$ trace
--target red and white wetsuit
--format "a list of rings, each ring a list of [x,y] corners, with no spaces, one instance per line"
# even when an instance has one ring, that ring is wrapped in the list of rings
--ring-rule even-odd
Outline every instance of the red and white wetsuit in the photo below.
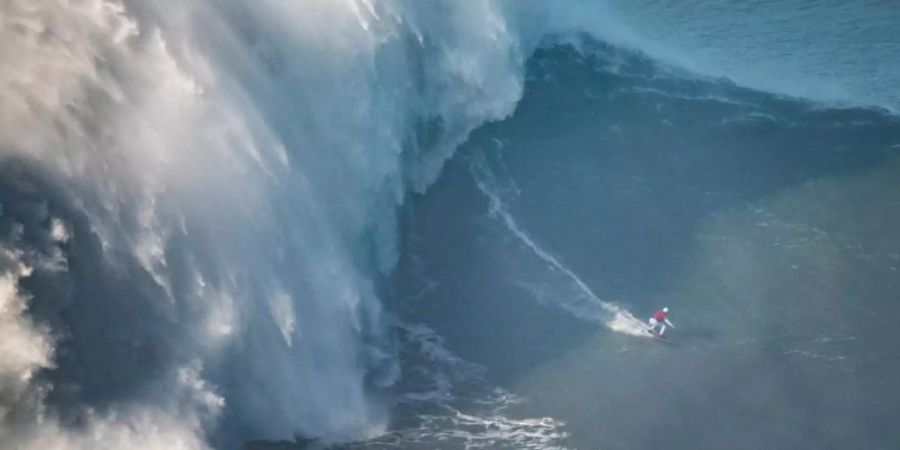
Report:
[[[667,317],[667,313],[662,309],[655,312],[648,322],[649,322],[650,328],[648,329],[651,333],[655,332],[655,328],[659,327],[658,335],[662,335],[666,329],[666,325],[674,327]]]

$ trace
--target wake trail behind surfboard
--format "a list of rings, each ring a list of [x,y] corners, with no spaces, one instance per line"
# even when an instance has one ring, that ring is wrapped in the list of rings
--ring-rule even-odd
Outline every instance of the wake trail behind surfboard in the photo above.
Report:
[[[493,191],[488,184],[496,184],[495,176],[483,160],[471,162],[470,168],[478,189],[489,199],[489,214],[498,219],[510,233],[537,257],[570,280],[581,294],[587,300],[588,305],[573,305],[565,303],[557,305],[583,319],[602,320],[608,328],[616,332],[636,336],[645,336],[646,325],[623,307],[619,305],[601,300],[590,288],[590,287],[556,257],[538,245],[526,231],[522,229],[509,211],[500,194]]]

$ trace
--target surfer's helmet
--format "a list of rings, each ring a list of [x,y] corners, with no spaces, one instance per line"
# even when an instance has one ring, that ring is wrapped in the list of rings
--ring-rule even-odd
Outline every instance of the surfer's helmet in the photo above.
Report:
[[[661,310],[665,313],[668,313],[669,310],[668,307],[665,307]]]

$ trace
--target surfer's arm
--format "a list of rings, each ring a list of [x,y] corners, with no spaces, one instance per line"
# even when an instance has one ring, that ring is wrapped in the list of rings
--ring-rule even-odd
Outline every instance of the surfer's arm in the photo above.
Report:
[[[676,327],[667,319],[665,319],[665,323],[669,326],[674,329],[676,329]]]

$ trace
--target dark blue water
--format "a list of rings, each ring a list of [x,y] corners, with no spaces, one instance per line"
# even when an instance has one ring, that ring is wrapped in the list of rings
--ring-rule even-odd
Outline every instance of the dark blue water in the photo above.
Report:
[[[893,326],[900,251],[900,190],[895,182],[900,174],[900,120],[879,109],[825,107],[812,102],[741,88],[726,80],[698,77],[589,39],[578,52],[570,45],[548,45],[529,60],[525,95],[512,118],[477,129],[431,190],[407,204],[404,258],[398,278],[400,315],[407,321],[425,323],[446,339],[446,347],[463,359],[483,366],[485,384],[504,387],[526,399],[505,411],[506,417],[553,417],[567,435],[552,444],[574,448],[634,449],[649,448],[894,448],[900,437],[894,426],[900,392],[893,384],[900,333]],[[591,311],[574,280],[561,270],[570,271],[604,302],[615,302],[644,317],[666,304],[676,325],[670,345],[612,332]],[[547,263],[525,239],[556,259],[563,268]],[[517,448],[501,440],[485,448]],[[445,447],[436,440],[421,448]]]

